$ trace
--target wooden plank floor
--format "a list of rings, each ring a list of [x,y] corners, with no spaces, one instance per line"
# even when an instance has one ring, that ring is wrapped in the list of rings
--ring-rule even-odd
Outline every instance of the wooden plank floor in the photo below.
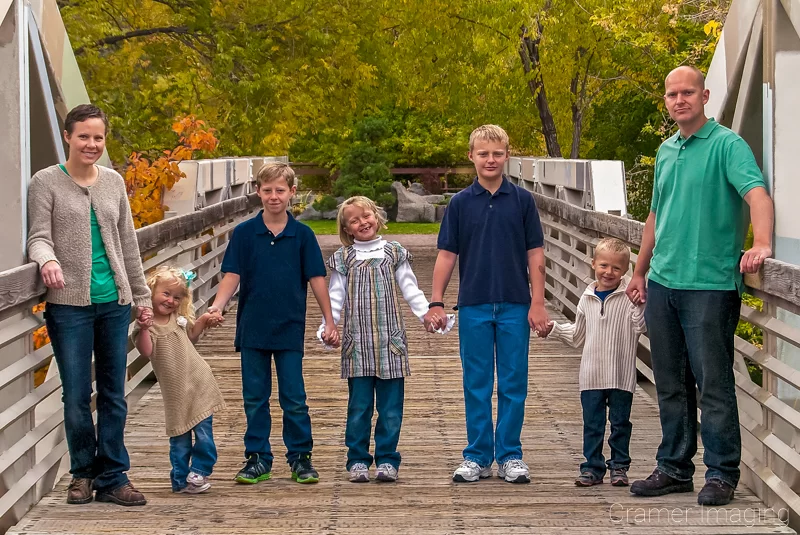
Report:
[[[373,533],[456,534],[671,533],[793,533],[747,489],[741,486],[729,507],[714,509],[697,507],[695,493],[648,499],[633,497],[627,489],[605,484],[587,489],[573,486],[582,457],[582,423],[577,380],[580,353],[555,342],[531,339],[530,384],[522,441],[533,479],[530,485],[509,485],[496,477],[473,484],[453,484],[450,479],[466,441],[457,333],[429,336],[405,307],[413,375],[407,380],[404,424],[399,448],[404,458],[397,484],[350,484],[344,469],[346,454],[344,443],[347,385],[339,379],[338,352],[323,351],[313,337],[321,314],[311,304],[306,339],[305,375],[314,434],[314,464],[322,476],[319,485],[296,485],[285,462],[277,395],[273,395],[273,421],[274,479],[254,486],[238,485],[232,480],[242,461],[244,426],[238,355],[232,350],[233,317],[198,346],[213,368],[229,408],[216,416],[214,429],[219,455],[209,494],[193,496],[171,494],[169,479],[168,440],[164,433],[163,407],[158,384],[130,411],[126,441],[131,457],[131,479],[149,500],[146,507],[128,508],[105,504],[70,506],[65,503],[66,476],[9,534],[204,534]],[[631,478],[643,478],[651,472],[660,435],[657,404],[640,388],[634,398]],[[422,287],[428,294],[435,251],[434,236],[412,236],[399,239],[415,253],[415,268]],[[331,235],[319,238],[326,256],[338,246]],[[703,482],[701,469],[694,480],[698,490]],[[456,279],[448,296],[455,296]],[[695,463],[701,468],[701,450]]]

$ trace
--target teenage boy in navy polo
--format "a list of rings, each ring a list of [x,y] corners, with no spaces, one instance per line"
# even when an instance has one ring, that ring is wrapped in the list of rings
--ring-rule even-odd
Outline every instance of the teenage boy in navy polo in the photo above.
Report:
[[[287,163],[270,163],[261,168],[256,181],[263,208],[257,216],[238,225],[233,231],[221,268],[225,274],[209,312],[219,315],[240,284],[235,343],[235,349],[241,353],[243,394],[247,425],[244,437],[246,464],[236,477],[236,482],[254,484],[271,478],[273,457],[269,440],[271,428],[269,401],[271,390],[271,361],[275,361],[280,405],[283,411],[283,435],[293,479],[300,483],[317,483],[320,477],[311,464],[312,434],[302,371],[307,291],[309,283],[325,319],[326,329],[322,339],[329,345],[338,345],[339,339],[331,313],[331,307],[325,279],[326,269],[315,235],[309,227],[296,221],[286,209],[296,190],[294,173]]]
[[[485,124],[473,131],[470,137],[469,158],[475,165],[477,176],[473,184],[452,198],[445,214],[438,238],[438,254],[433,273],[432,303],[425,319],[428,330],[444,327],[446,320],[443,297],[457,259],[459,263],[460,286],[458,298],[460,355],[462,363],[468,446],[463,451],[464,462],[454,471],[453,480],[457,482],[472,482],[492,476],[492,462],[498,461],[498,477],[513,483],[528,483],[530,479],[527,465],[523,462],[520,438],[528,383],[528,357],[530,329],[547,332],[548,318],[544,303],[545,260],[543,248],[543,232],[533,197],[529,192],[510,183],[501,173],[508,155],[508,136],[501,127]],[[495,368],[497,372],[497,426],[493,429],[492,408]]]

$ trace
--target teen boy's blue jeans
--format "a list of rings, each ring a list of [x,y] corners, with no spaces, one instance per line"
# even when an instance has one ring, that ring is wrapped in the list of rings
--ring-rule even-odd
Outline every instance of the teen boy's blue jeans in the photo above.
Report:
[[[632,428],[630,418],[633,396],[631,392],[619,389],[599,389],[597,390],[585,390],[580,393],[584,425],[583,430],[583,451],[586,461],[580,465],[580,472],[589,471],[598,479],[602,479],[606,471],[606,462],[602,454],[607,419],[610,423],[611,430],[608,442],[611,450],[611,459],[607,462],[608,469],[629,468],[631,460],[629,450]]]
[[[181,435],[170,438],[170,460],[172,467],[170,475],[173,491],[177,492],[188,485],[186,479],[190,471],[206,477],[211,475],[217,459],[217,452],[213,436],[213,416],[209,416],[187,432]],[[194,433],[194,444],[191,438]]]
[[[305,454],[310,454],[313,446],[311,425],[305,391],[302,366],[303,353],[298,351],[281,350],[273,351],[242,347],[241,352],[241,361],[244,405],[247,427],[244,438],[245,450],[245,457],[255,454],[271,464],[273,460],[273,456],[269,440],[271,428],[271,419],[269,403],[272,389],[271,363],[274,357],[278,386],[279,403],[283,413],[283,439],[288,451],[286,455],[288,463],[291,464]]]
[[[398,469],[402,458],[397,450],[403,415],[404,391],[404,378],[386,379],[386,380],[373,377],[357,377],[348,379],[349,394],[345,442],[348,449],[346,467],[348,471],[352,465],[360,461],[370,467],[374,458],[369,452],[370,434],[374,409],[377,405],[378,416],[375,428],[375,453],[374,460],[377,465],[388,463]]]
[[[61,376],[66,436],[70,455],[70,472],[73,477],[93,479],[94,489],[101,492],[114,490],[128,483],[126,472],[130,467],[128,453],[124,445],[124,430],[127,413],[125,390],[127,359],[128,328],[131,317],[131,305],[120,305],[115,302],[77,306],[47,303],[44,315],[56,362]],[[92,354],[93,350],[96,386],[97,430],[93,422],[91,405],[92,389]]]
[[[459,307],[459,331],[460,353],[462,364],[468,446],[463,451],[464,459],[473,461],[482,466],[489,466],[496,458],[500,465],[509,460],[522,458],[521,436],[528,382],[528,362],[530,331],[528,320],[529,305],[512,303],[496,303]],[[497,427],[493,430],[492,413],[492,398],[496,366],[497,373]]]
[[[651,356],[660,412],[662,440],[656,456],[658,470],[678,480],[691,480],[695,469],[692,459],[697,450],[697,408],[703,412],[700,429],[704,450],[703,460],[707,467],[706,480],[716,478],[736,488],[740,477],[741,441],[733,368],[734,358],[734,334],[738,322],[741,302],[738,291],[674,290],[650,280],[648,286],[645,314],[651,348]],[[700,395],[697,400],[696,387]]]

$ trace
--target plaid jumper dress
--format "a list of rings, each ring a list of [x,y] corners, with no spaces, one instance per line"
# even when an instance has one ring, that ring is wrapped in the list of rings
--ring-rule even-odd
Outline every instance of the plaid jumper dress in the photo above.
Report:
[[[405,261],[412,262],[412,255],[397,242],[387,242],[384,247],[384,257],[380,259],[357,260],[355,248],[351,246],[340,247],[328,260],[328,267],[346,276],[346,290],[342,313],[342,338],[341,377],[346,378],[375,376],[380,379],[393,379],[405,377],[410,375],[405,328],[399,304],[400,294],[395,277],[396,268]]]

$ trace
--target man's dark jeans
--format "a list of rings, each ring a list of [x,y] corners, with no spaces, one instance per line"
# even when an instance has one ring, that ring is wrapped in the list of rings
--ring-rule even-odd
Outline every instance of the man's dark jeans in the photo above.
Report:
[[[733,368],[734,358],[734,335],[739,317],[741,300],[737,291],[677,290],[649,281],[645,314],[651,348],[652,364],[659,404],[662,438],[657,454],[657,466],[660,471],[678,480],[690,480],[694,473],[693,457],[697,450],[697,407],[703,412],[700,428],[704,449],[704,462],[707,467],[705,479],[717,478],[736,488],[740,477],[741,441]],[[697,400],[696,387],[700,396]]]
[[[127,410],[125,391],[127,356],[127,341],[131,306],[111,302],[84,306],[72,306],[47,303],[44,317],[62,382],[65,428],[71,463],[70,473],[73,477],[94,479],[94,489],[101,492],[114,490],[129,482],[125,472],[130,469],[129,456],[123,441]],[[96,387],[97,430],[93,422],[91,406],[92,384],[92,354],[94,350]]]

